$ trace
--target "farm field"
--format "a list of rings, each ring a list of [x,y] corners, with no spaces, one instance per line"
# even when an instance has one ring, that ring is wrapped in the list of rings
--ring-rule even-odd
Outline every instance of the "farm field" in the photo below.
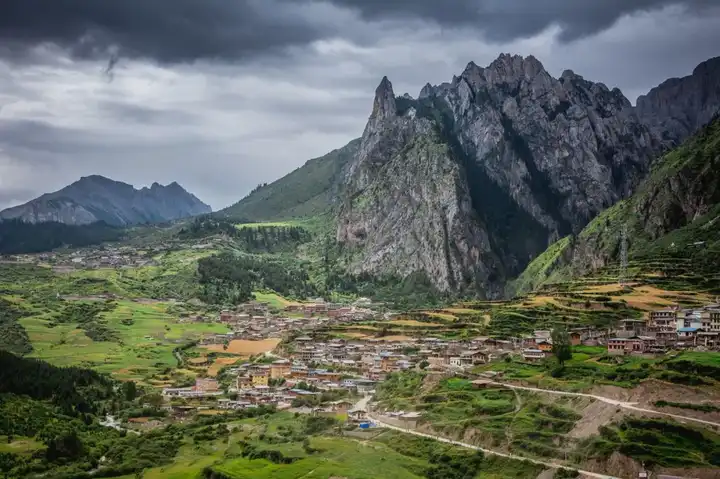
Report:
[[[374,431],[357,434],[355,431],[338,436],[332,420],[318,420],[314,424],[324,424],[319,431],[312,425],[315,419],[283,412],[251,419],[226,421],[221,427],[227,426],[231,432],[216,439],[197,441],[191,433],[184,438],[178,454],[172,464],[145,470],[144,479],[194,479],[211,472],[217,477],[233,479],[283,479],[312,478],[323,479],[333,477],[351,479],[411,479],[428,477],[437,457],[470,458],[473,453],[464,449],[392,431]],[[542,469],[523,462],[492,457],[480,458],[479,479],[492,479],[499,477],[534,478]],[[290,462],[248,457],[242,451],[248,446],[257,451],[274,451]],[[131,474],[121,479],[135,479]]]
[[[180,323],[171,315],[167,313],[168,303],[145,304],[127,300],[118,301],[115,309],[100,315],[104,325],[118,335],[118,341],[93,341],[75,324],[57,324],[51,327],[48,315],[33,316],[20,319],[20,323],[25,327],[34,349],[30,356],[39,358],[60,366],[84,366],[111,374],[120,379],[140,379],[169,367],[175,367],[177,363],[172,351],[181,344],[193,340],[199,339],[204,335],[228,332],[227,328],[221,324],[198,323]]]
[[[248,357],[252,355],[260,354],[272,351],[280,343],[280,339],[273,338],[258,341],[246,340],[233,340],[229,342],[227,349],[225,349],[223,345],[218,344],[203,346],[201,348],[211,351],[235,354],[241,357]]]
[[[293,305],[297,305],[301,303],[289,300],[275,293],[261,292],[254,292],[255,300],[259,302],[265,302],[269,303],[270,307],[273,308],[282,309],[288,306]]]

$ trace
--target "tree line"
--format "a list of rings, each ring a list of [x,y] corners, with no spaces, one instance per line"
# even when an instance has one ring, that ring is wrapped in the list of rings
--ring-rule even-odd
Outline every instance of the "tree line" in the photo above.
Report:
[[[235,304],[252,299],[252,290],[271,289],[285,296],[298,297],[305,297],[318,294],[317,288],[311,281],[305,268],[301,265],[271,259],[252,256],[241,256],[228,252],[201,259],[198,264],[201,288],[200,299],[211,304]]]
[[[290,250],[301,244],[311,241],[311,235],[306,229],[299,226],[270,225],[266,226],[260,224],[239,228],[233,222],[210,216],[202,216],[195,219],[179,231],[178,237],[182,239],[199,239],[214,235],[224,235],[234,239],[240,249],[249,252],[262,252],[271,253]]]
[[[28,223],[18,219],[0,221],[0,254],[28,254],[48,251],[65,246],[78,247],[100,244],[106,242],[119,241],[123,236],[123,230],[109,225],[103,222],[98,222],[87,225],[69,225],[57,222]]]

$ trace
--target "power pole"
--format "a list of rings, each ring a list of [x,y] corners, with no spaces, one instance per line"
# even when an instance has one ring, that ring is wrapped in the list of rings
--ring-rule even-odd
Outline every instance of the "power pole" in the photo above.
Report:
[[[621,248],[620,257],[619,282],[620,286],[625,286],[627,279],[628,256],[627,245],[627,224],[623,224],[621,231]]]

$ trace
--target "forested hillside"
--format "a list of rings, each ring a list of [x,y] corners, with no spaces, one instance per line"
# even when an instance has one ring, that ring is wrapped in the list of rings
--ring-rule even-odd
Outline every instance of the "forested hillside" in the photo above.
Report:
[[[102,222],[98,222],[87,225],[72,225],[56,222],[28,223],[18,219],[0,221],[0,254],[12,254],[33,253],[49,251],[62,246],[81,247],[119,240],[123,237],[123,230],[106,224]]]

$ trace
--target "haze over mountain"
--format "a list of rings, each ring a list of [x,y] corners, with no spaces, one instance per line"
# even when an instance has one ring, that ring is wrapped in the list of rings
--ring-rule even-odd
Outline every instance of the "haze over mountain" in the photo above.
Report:
[[[9,208],[0,212],[0,219],[19,219],[31,223],[47,222],[51,221],[74,225],[88,224],[100,221],[116,226],[163,222],[211,212],[211,208],[193,195],[174,182],[166,186],[154,182],[149,188],[135,189],[132,185],[111,180],[102,176],[94,175],[85,177],[56,192],[45,194],[25,204]]]

